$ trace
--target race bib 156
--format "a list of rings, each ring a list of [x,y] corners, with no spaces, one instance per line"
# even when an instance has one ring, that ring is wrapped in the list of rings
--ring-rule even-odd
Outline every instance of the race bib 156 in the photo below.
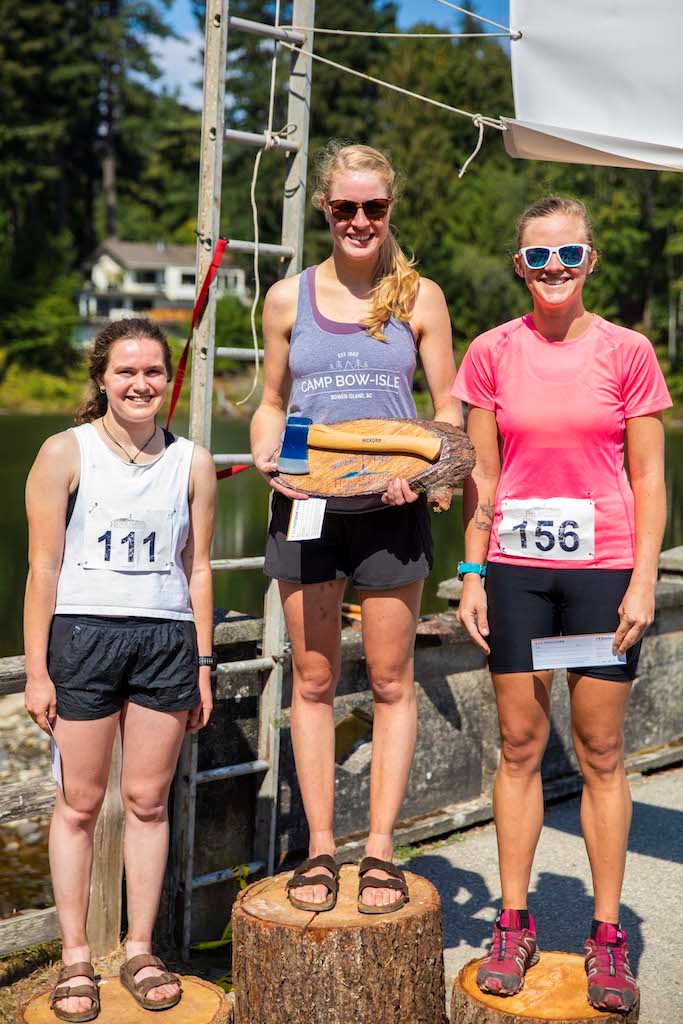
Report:
[[[590,560],[594,558],[595,546],[595,506],[592,500],[557,497],[503,500],[501,505],[502,517],[499,527],[499,544],[501,553],[509,556],[548,560]]]
[[[167,572],[173,565],[172,547],[174,510],[164,509],[144,509],[135,512],[113,513],[95,503],[88,511],[85,528],[84,547],[82,566],[87,569],[103,569],[134,572]]]

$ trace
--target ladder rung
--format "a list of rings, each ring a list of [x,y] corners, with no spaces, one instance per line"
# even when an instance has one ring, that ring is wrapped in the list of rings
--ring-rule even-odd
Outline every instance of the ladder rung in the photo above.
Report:
[[[213,461],[216,466],[253,465],[253,456],[249,453],[238,453],[236,454],[213,454]]]
[[[193,889],[220,883],[237,877],[241,874],[239,868],[229,868],[192,878],[192,890]],[[255,861],[245,865],[249,875],[255,874],[265,867],[264,861]]]
[[[229,16],[229,26],[233,28],[239,29],[247,33],[289,42],[295,45],[302,45],[306,40],[305,34],[286,26],[273,26],[237,17]]]
[[[225,129],[224,134],[224,138],[229,141],[262,149],[265,149],[267,144],[267,136],[263,133],[254,133],[231,129]],[[272,135],[272,141],[273,147],[286,152],[297,152],[300,147],[299,143],[293,141],[287,138],[276,135]]]
[[[215,571],[234,571],[250,569],[263,569],[264,561],[264,556],[255,556],[249,557],[233,559],[220,559],[211,561],[211,568]]]
[[[252,659],[228,662],[220,664],[217,668],[216,673],[218,677],[230,677],[248,673],[254,671],[263,671],[270,670],[275,667],[276,663],[275,659],[271,657],[263,657]]]
[[[218,358],[226,358],[252,362],[254,358],[254,349],[223,347],[217,347],[215,350],[215,356]],[[262,361],[264,357],[264,350],[259,349],[259,357]]]
[[[257,760],[255,761],[226,766],[219,768],[197,772],[195,778],[197,784],[210,782],[247,775],[254,774],[268,770],[270,763],[266,760]]]
[[[291,259],[295,253],[294,247],[267,243],[259,243],[259,253],[265,255],[271,255]],[[255,245],[253,241],[234,240],[230,239],[227,244],[231,251],[253,254],[255,250]]]

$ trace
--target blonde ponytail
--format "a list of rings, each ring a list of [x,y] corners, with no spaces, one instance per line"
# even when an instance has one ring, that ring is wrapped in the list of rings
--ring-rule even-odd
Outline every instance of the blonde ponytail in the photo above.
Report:
[[[380,249],[374,284],[371,294],[372,308],[362,323],[372,337],[380,341],[385,341],[384,328],[392,315],[402,322],[409,322],[419,287],[419,274],[415,267],[415,257],[407,258],[390,228]],[[316,169],[316,179],[312,199],[314,206],[322,210],[325,199],[329,199],[332,180],[335,174],[343,170],[350,170],[378,174],[385,182],[388,197],[398,198],[402,181],[383,154],[369,146],[332,141],[318,157]]]
[[[409,322],[419,287],[419,274],[415,267],[415,259],[407,257],[390,229],[381,247],[372,297],[372,307],[369,313],[361,322],[371,336],[381,341],[386,341],[383,331],[384,327],[392,315],[402,322]]]

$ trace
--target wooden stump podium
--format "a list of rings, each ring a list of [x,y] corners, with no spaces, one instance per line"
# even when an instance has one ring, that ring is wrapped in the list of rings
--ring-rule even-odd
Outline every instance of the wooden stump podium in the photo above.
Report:
[[[100,984],[101,1010],[96,1024],[150,1024],[150,1019],[165,1024],[230,1024],[232,1017],[232,1002],[226,998],[225,992],[216,986],[196,977],[181,976],[183,992],[180,1002],[173,1008],[158,1012],[158,1016],[140,1006],[120,983],[118,976],[102,977]],[[49,990],[32,998],[22,1009],[17,1019],[20,1024],[55,1024],[57,1019],[48,1004]]]
[[[342,866],[338,902],[333,911],[314,914],[292,908],[284,889],[291,872],[256,882],[239,894],[233,910],[233,980],[235,988],[235,1024],[447,1024],[440,903],[437,891],[425,878],[406,872],[411,902],[394,913],[379,915],[360,914],[357,909],[358,868]]]
[[[583,957],[573,954],[540,951],[540,961],[526,973],[524,988],[516,996],[500,997],[481,992],[476,983],[476,972],[481,959],[471,960],[460,972],[454,984],[451,1005],[451,1024],[577,1024],[636,1024],[640,1013],[638,1004],[627,1014],[602,1012],[591,1007],[586,997],[586,977]]]

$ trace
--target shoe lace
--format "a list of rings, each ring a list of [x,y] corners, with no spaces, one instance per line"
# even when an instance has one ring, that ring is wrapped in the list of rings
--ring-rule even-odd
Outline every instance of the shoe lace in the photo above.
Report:
[[[512,947],[508,954],[514,957],[516,951],[521,948],[525,954],[527,951],[523,944],[522,940],[523,936],[521,931],[516,931],[509,929],[504,929],[498,926],[494,930],[492,945],[490,955],[502,961],[508,953],[508,944]]]
[[[595,944],[592,952],[591,959],[601,972],[614,976],[625,974],[631,974],[628,956],[628,947],[626,942],[614,943]]]

